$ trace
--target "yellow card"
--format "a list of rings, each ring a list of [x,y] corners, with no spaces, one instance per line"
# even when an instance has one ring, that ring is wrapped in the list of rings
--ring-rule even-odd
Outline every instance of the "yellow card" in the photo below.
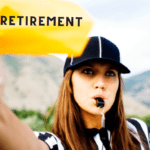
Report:
[[[89,14],[83,10],[80,6],[68,1],[56,0],[1,0],[0,3],[0,54],[6,54],[29,55],[35,55],[39,56],[48,55],[51,53],[67,53],[70,55],[79,56],[82,52],[82,51],[86,45],[88,40],[87,36],[93,25],[93,21]]]

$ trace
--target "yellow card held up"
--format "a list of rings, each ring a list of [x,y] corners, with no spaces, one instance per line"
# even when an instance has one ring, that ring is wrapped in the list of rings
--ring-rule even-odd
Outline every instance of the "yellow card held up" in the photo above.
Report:
[[[1,0],[0,3],[0,54],[32,55],[42,56],[44,55],[48,55],[51,53],[67,53],[71,55],[77,56],[81,54],[88,41],[87,36],[92,27],[93,23],[92,19],[87,12],[86,12],[79,6],[73,3],[68,1],[58,0]]]

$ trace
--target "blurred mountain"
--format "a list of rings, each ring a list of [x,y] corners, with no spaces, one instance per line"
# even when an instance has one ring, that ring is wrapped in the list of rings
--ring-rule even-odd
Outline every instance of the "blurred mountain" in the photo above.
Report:
[[[128,94],[124,94],[123,99],[124,106],[125,110],[125,113],[128,115],[137,115],[141,117],[143,116],[150,115],[150,108],[143,104],[142,102],[138,101],[129,95]]]
[[[150,107],[150,70],[145,72],[144,72],[135,76],[128,78],[124,80],[126,89],[126,94],[127,94],[131,97],[135,99],[144,104],[145,104]]]
[[[39,110],[44,113],[47,107],[55,103],[56,101],[59,90],[63,77],[63,68],[64,62],[57,58],[48,56],[46,57],[21,56],[9,55],[4,55],[0,57],[4,66],[5,76],[4,101],[11,108],[23,109],[22,108],[28,109]],[[148,71],[133,77],[124,80],[125,82],[126,90],[124,94],[124,100],[123,98],[125,109],[126,114],[143,116],[149,114],[150,114],[150,109],[145,105],[150,103],[149,97],[150,99],[150,71]]]
[[[4,99],[8,106],[12,108],[23,109],[21,108],[30,109],[34,109],[39,110],[43,112],[45,111],[47,107],[51,105],[56,101],[60,85],[62,81],[63,75],[63,65],[64,63],[59,59],[55,57],[42,57],[20,56],[6,55],[1,56],[5,72],[5,82],[4,95]]]

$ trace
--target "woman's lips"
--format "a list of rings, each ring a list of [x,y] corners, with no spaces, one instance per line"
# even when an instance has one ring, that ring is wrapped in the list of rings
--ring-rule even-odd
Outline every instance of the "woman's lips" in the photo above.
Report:
[[[104,101],[105,101],[106,98],[104,96],[100,95],[96,95],[92,97],[93,99],[98,100],[96,99],[100,99]]]
[[[101,98],[95,98],[95,100],[100,101],[105,101]]]

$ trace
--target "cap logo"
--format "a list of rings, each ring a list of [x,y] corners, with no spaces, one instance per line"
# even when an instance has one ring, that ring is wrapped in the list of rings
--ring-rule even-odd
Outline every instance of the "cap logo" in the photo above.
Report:
[[[101,40],[100,36],[98,36],[99,46],[99,57],[102,58],[102,47]]]

